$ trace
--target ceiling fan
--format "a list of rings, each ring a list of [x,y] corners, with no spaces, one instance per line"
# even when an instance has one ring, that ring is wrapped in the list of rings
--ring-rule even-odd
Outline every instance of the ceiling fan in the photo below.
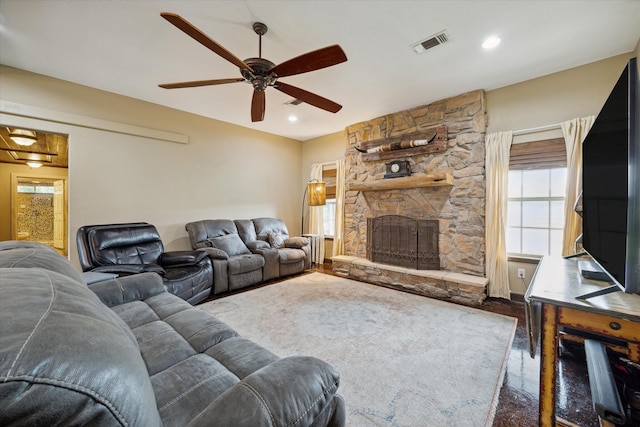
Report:
[[[281,82],[279,78],[308,72],[332,66],[347,61],[346,55],[339,45],[333,45],[303,54],[277,65],[266,59],[262,58],[261,45],[261,39],[268,29],[265,24],[259,22],[253,23],[253,29],[259,36],[259,57],[242,60],[237,57],[214,41],[193,25],[177,14],[166,12],[162,12],[161,16],[188,35],[223,58],[240,68],[241,78],[217,79],[160,84],[159,86],[166,89],[184,88],[242,82],[251,83],[254,89],[251,107],[251,116],[252,122],[258,122],[264,120],[265,108],[265,91],[267,87],[272,87],[299,100],[324,110],[334,113],[338,112],[342,106],[328,99],[294,86]]]

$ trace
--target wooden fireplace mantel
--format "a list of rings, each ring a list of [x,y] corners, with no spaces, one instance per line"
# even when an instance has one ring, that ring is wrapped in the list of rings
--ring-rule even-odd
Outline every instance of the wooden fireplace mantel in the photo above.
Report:
[[[453,186],[453,176],[447,172],[442,173],[428,174],[419,174],[398,178],[393,178],[369,182],[355,183],[348,186],[347,191],[379,191],[399,189],[406,189],[432,187]]]

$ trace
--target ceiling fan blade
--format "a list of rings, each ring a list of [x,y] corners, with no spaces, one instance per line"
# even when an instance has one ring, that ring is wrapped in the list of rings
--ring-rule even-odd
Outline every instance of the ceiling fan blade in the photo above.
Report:
[[[176,14],[162,11],[161,16],[188,35],[223,58],[242,69],[253,71],[251,67],[246,64],[240,59],[214,41],[197,28],[180,16]]]
[[[256,122],[263,121],[265,112],[265,91],[259,91],[254,89],[252,100],[251,111],[251,116],[252,122]]]
[[[308,72],[328,67],[347,61],[346,55],[339,45],[333,45],[310,52],[291,59],[280,64],[272,68],[270,72],[275,74],[279,77],[289,76]]]
[[[241,82],[245,80],[244,78],[230,78],[228,79],[221,79],[207,80],[195,81],[181,82],[161,84],[158,85],[159,87],[167,89],[184,88],[205,86],[212,85],[216,85],[232,83]]]
[[[302,89],[278,81],[274,86],[275,88],[288,95],[319,108],[336,114],[342,107],[342,106],[330,100]]]

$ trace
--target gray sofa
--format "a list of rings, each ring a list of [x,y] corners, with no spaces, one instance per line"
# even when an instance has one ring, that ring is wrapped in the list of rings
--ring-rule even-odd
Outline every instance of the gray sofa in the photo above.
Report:
[[[165,290],[162,279],[155,273],[137,274],[86,286],[80,273],[64,258],[46,246],[29,242],[5,241],[0,244],[0,425],[28,426],[83,425],[108,426],[343,426],[345,421],[344,401],[336,392],[340,378],[332,367],[317,358],[298,356],[282,358],[240,336],[226,324]]]
[[[302,272],[311,267],[310,246],[308,239],[301,237],[291,237],[283,220],[275,218],[257,218],[248,220],[210,219],[192,222],[185,225],[193,249],[199,249],[207,252],[212,261],[214,273],[213,295],[243,288],[266,281]]]

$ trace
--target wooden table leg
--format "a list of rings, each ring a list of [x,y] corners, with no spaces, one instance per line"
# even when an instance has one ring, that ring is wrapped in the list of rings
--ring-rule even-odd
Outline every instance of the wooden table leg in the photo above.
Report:
[[[557,375],[557,360],[558,344],[557,321],[557,309],[554,305],[544,304],[542,310],[541,353],[539,402],[540,407],[539,420],[539,426],[556,426],[555,409],[556,392],[555,388]]]
[[[640,344],[636,342],[628,342],[628,356],[630,360],[636,363],[640,363]]]

